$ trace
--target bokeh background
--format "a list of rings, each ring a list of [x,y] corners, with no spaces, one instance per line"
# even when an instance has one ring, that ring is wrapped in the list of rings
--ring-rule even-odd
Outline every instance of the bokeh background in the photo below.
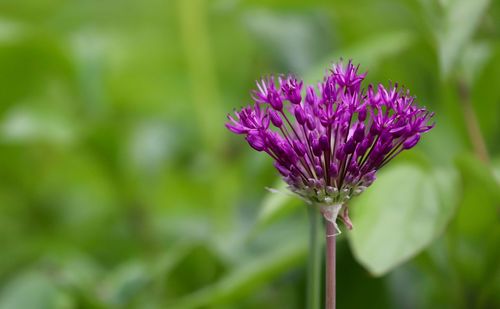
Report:
[[[411,89],[420,103],[435,111],[436,126],[411,153],[403,155],[381,171],[378,181],[352,204],[354,231],[342,233],[338,246],[338,308],[500,308],[500,84],[500,1],[489,0],[351,0],[347,1],[127,0],[1,0],[0,5],[0,309],[65,308],[305,308],[308,214],[302,202],[285,194],[268,192],[265,187],[283,188],[268,158],[250,149],[244,140],[224,129],[226,113],[250,103],[249,93],[258,77],[274,72],[295,73],[309,82],[319,82],[328,66],[342,57],[361,64],[369,82],[397,81]]]

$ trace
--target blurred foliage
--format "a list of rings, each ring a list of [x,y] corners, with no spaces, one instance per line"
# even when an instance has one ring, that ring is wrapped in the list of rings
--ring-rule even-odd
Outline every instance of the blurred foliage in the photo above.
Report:
[[[311,82],[318,81],[330,62],[352,58],[368,71],[368,81],[397,81],[409,87],[421,103],[436,112],[436,127],[410,155],[403,155],[385,169],[374,186],[353,203],[355,231],[343,233],[338,248],[338,308],[500,308],[500,86],[500,2],[484,0],[364,0],[348,1],[126,0],[116,1],[5,0],[0,2],[0,139],[0,308],[304,308],[307,247],[306,209],[300,201],[282,193],[269,193],[264,187],[283,189],[268,159],[250,150],[242,140],[225,132],[225,113],[250,102],[249,93],[259,75],[275,72],[295,72]],[[481,144],[488,150],[487,159],[480,154]]]

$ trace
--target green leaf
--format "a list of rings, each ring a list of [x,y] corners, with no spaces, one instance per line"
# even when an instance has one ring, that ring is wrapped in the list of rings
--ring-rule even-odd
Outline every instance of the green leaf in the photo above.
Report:
[[[500,182],[500,158],[497,158],[493,160],[493,175],[499,184]]]
[[[25,106],[19,105],[14,107],[8,111],[0,126],[0,138],[5,141],[9,142],[20,143],[39,141],[46,141],[61,144],[66,144],[72,142],[77,136],[75,127],[65,115],[58,111],[51,110],[44,108],[37,108],[26,104]]]
[[[482,63],[479,69],[475,68],[476,73],[474,82],[471,86],[471,100],[480,125],[481,131],[490,150],[494,151],[498,142],[498,133],[500,128],[498,120],[498,116],[500,113],[500,104],[497,103],[500,101],[500,87],[495,87],[495,82],[500,73],[500,44],[482,43],[490,47],[488,58],[486,62]]]
[[[166,277],[167,279],[163,294],[168,299],[177,299],[203,287],[213,283],[221,278],[227,268],[225,263],[214,249],[206,243],[201,242],[185,253],[181,260],[178,261],[174,268],[170,270]],[[165,275],[163,279],[157,278],[161,280],[165,281]],[[184,279],[189,277],[189,281]]]
[[[305,80],[308,82],[316,82],[320,77],[324,75],[325,69],[329,67],[333,61],[337,61],[341,58],[348,59],[353,59],[355,63],[362,63],[365,68],[370,68],[370,70],[375,70],[377,65],[384,59],[398,54],[410,47],[415,40],[413,33],[406,31],[396,31],[375,36],[371,36],[366,39],[336,51],[318,64],[307,74]]]
[[[268,193],[263,200],[258,216],[256,224],[256,228],[259,229],[272,223],[284,217],[292,212],[305,203],[295,196],[289,191],[288,191],[286,183],[280,180],[278,185],[276,189]]]
[[[275,58],[275,62],[295,72],[303,72],[314,63],[315,59],[324,56],[330,48],[332,40],[325,40],[325,36],[330,36],[330,33],[325,29],[321,19],[317,14],[296,14],[280,11],[274,12],[267,10],[251,10],[242,16],[242,20],[258,42],[264,46],[266,55],[271,56]]]
[[[57,288],[49,278],[43,274],[36,272],[28,272],[18,276],[5,287],[0,295],[0,309],[7,309],[17,308],[30,309],[63,309],[76,308],[72,298],[67,294]]]
[[[492,47],[489,41],[483,41],[469,44],[464,50],[460,65],[460,75],[462,75],[468,85],[473,85],[475,81],[482,72],[485,66],[488,62],[492,55]]]
[[[283,246],[279,246],[277,249],[262,256],[256,257],[249,261],[235,266],[234,270],[216,283],[191,294],[185,297],[168,307],[177,309],[194,308],[198,308],[209,305],[215,305],[237,299],[249,294],[266,284],[285,271],[302,263],[305,259],[307,251],[307,247],[305,239],[298,239]]]
[[[363,194],[354,200],[352,207],[354,229],[349,234],[350,244],[356,258],[362,264],[373,274],[377,276],[383,275],[395,267],[411,258],[427,246],[438,234],[442,232],[452,215],[456,205],[456,173],[450,170],[439,170],[432,172],[417,165],[403,164],[393,167],[381,173],[379,179]]]
[[[105,279],[101,287],[101,295],[104,301],[110,305],[119,306],[125,305],[141,292],[150,283],[151,277],[150,271],[143,261],[132,261],[120,266],[115,272],[111,273],[109,277]]]
[[[457,158],[457,164],[464,177],[467,177],[467,179],[472,180],[481,186],[486,192],[490,196],[495,199],[496,202],[500,204],[500,185],[499,181],[495,177],[494,170],[492,167],[488,166],[475,157],[471,155],[463,155]]]
[[[456,161],[461,174],[463,185],[463,196],[457,216],[453,223],[456,224],[456,231],[462,238],[470,240],[474,242],[481,240],[480,244],[485,245],[484,241],[498,224],[498,211],[500,204],[500,186],[498,181],[494,176],[492,168],[471,155],[461,155]]]
[[[493,291],[495,295],[499,295],[500,287],[495,284],[500,271],[500,248],[497,243],[500,236],[500,226],[498,218],[498,212],[500,208],[500,186],[498,181],[494,176],[492,168],[471,155],[463,155],[456,160],[461,174],[463,189],[463,196],[457,214],[450,227],[450,249],[454,264],[457,269],[462,280],[469,286],[477,286],[482,292]],[[479,302],[485,302],[485,306],[476,307],[490,307],[489,303],[494,301],[494,297],[485,295],[474,301]],[[498,306],[490,305],[495,308]]]
[[[446,77],[450,74],[462,55],[464,49],[473,35],[489,5],[489,0],[477,0],[473,1],[467,0],[454,0],[446,3],[444,21],[437,34],[439,49],[439,56],[442,75]]]

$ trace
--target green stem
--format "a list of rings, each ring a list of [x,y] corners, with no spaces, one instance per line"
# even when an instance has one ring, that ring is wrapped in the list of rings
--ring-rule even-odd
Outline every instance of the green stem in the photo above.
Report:
[[[470,92],[469,88],[466,83],[462,80],[458,80],[457,85],[457,89],[459,96],[463,109],[465,122],[468,134],[475,153],[478,158],[484,162],[489,163],[490,159],[486,143],[480,129],[479,123],[473,107],[472,105]]]
[[[307,304],[306,309],[320,309],[321,291],[321,283],[322,251],[323,234],[322,227],[322,216],[316,207],[308,205],[308,215],[310,224],[309,229],[310,229],[309,236],[309,251],[307,277]]]
[[[325,309],[336,309],[336,238],[335,233],[337,232],[334,223],[333,223],[325,219],[326,231],[326,250],[325,254],[326,258],[325,277]]]

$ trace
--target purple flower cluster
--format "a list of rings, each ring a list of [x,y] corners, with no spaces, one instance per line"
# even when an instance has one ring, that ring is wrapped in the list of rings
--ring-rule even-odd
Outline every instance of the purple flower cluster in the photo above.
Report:
[[[341,63],[335,64],[316,90],[313,86],[307,86],[303,92],[303,83],[292,76],[280,76],[277,81],[272,77],[262,79],[253,93],[254,105],[246,107],[235,113],[235,117],[228,115],[229,121],[226,125],[229,130],[237,134],[243,134],[251,147],[258,151],[265,152],[275,160],[275,166],[292,191],[312,203],[323,205],[342,205],[353,196],[360,194],[374,181],[377,170],[386,164],[402,151],[414,147],[418,142],[422,133],[429,131],[433,126],[428,123],[433,114],[414,104],[414,97],[410,96],[409,91],[400,88],[396,85],[387,87],[380,84],[376,87],[369,85],[366,91],[360,88],[366,74],[358,74],[358,68],[350,62],[344,67]],[[347,206],[341,218],[349,225]]]

